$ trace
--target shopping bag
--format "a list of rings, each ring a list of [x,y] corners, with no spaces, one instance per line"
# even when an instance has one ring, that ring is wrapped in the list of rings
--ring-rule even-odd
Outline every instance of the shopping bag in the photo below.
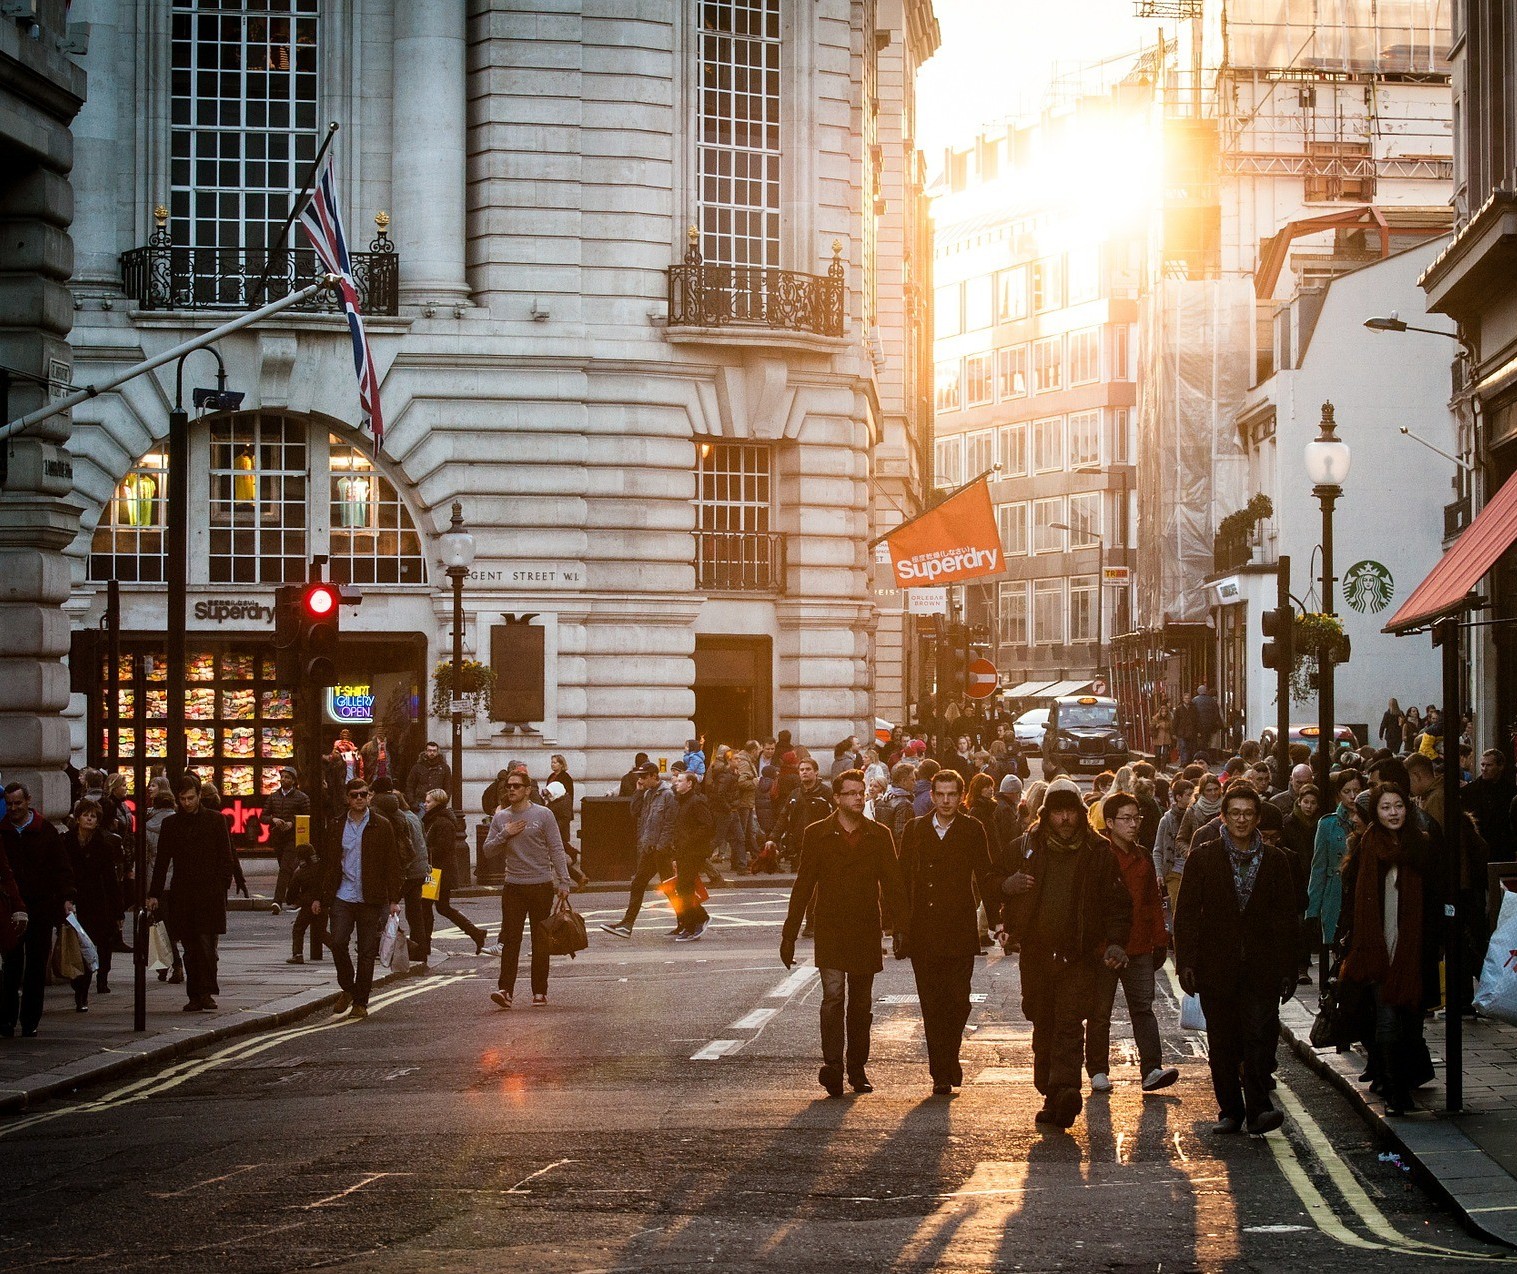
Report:
[[[435,901],[439,900],[442,876],[442,868],[432,867],[421,888],[420,895],[422,899]]]
[[[671,877],[662,881],[657,890],[667,898],[677,917],[681,919],[682,903],[677,886],[677,877]],[[698,875],[695,882],[694,897],[697,904],[704,903],[709,897],[709,892]]]
[[[391,963],[397,943],[400,922],[398,914],[393,914],[389,916],[381,937],[378,950],[378,962],[388,968]]]
[[[404,974],[409,973],[411,966],[411,960],[409,954],[409,939],[405,929],[399,929],[391,957],[387,963],[389,969],[396,974]]]
[[[67,925],[75,931],[78,939],[82,960],[92,974],[99,969],[100,963],[99,956],[96,946],[83,927],[76,914],[70,914],[67,918]]]
[[[77,932],[66,924],[60,928],[53,950],[53,972],[60,980],[67,981],[86,975],[89,971],[85,965]]]
[[[150,956],[149,971],[164,971],[170,969],[173,963],[173,948],[166,923],[159,921],[151,925],[149,932],[149,950]]]
[[[539,925],[538,931],[550,955],[567,955],[574,959],[578,951],[586,949],[589,943],[584,919],[572,907],[566,899],[559,899],[548,918]]]
[[[1490,940],[1482,971],[1473,1001],[1474,1006],[1481,1014],[1506,1023],[1517,1024],[1517,893],[1508,891],[1503,894],[1497,924]]]
[[[1205,1031],[1207,1027],[1205,1018],[1198,995],[1192,994],[1185,994],[1182,999],[1180,1009],[1180,1029],[1195,1031]]]

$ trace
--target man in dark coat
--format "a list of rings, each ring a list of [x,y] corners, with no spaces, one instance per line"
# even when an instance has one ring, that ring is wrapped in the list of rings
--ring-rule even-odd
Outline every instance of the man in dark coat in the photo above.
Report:
[[[909,822],[899,860],[908,906],[892,915],[904,918],[905,941],[896,943],[896,957],[910,955],[922,1013],[935,1095],[947,1095],[964,1082],[958,1053],[970,1009],[970,988],[975,959],[980,950],[975,883],[993,924],[999,914],[1003,875],[992,862],[985,828],[961,809],[964,781],[957,772],[940,770],[932,778],[933,813]]]
[[[365,1019],[382,929],[389,916],[399,914],[407,855],[401,849],[390,820],[370,809],[371,789],[364,779],[354,779],[346,785],[347,813],[323,845],[321,901],[312,905],[314,916],[330,910],[328,929],[341,992],[333,1008],[333,1016],[345,1013],[353,1020]],[[358,935],[358,958],[356,970],[349,950],[355,928]]]
[[[1132,903],[1109,845],[1090,828],[1079,788],[1071,779],[1059,777],[1050,784],[1036,823],[1023,839],[1021,870],[1005,883],[1011,900],[1004,908],[1008,945],[1019,944],[1023,1013],[1033,1025],[1034,1082],[1045,1101],[1035,1121],[1064,1129],[1072,1125],[1083,1106],[1081,1089],[1086,1020],[1094,1008],[1099,966],[1118,971],[1127,963],[1125,947],[1132,926]]]
[[[906,902],[892,837],[882,824],[864,818],[865,778],[859,769],[844,770],[834,779],[835,813],[805,829],[801,862],[782,931],[780,956],[787,968],[794,963],[796,942],[808,904],[814,896],[815,959],[824,992],[820,1011],[823,1063],[817,1078],[832,1096],[842,1096],[844,1076],[855,1092],[873,1092],[866,1070],[869,1055],[873,979],[883,969],[881,894],[892,917],[905,914]],[[904,937],[898,928],[895,941],[900,944]]]
[[[675,772],[673,783],[675,802],[672,835],[672,849],[676,867],[677,915],[676,941],[694,941],[703,936],[709,924],[709,915],[697,896],[700,871],[712,851],[714,823],[710,806],[704,794],[699,791],[696,775],[688,770]]]
[[[1207,1023],[1210,1069],[1220,1115],[1213,1132],[1233,1135],[1244,1129],[1261,1135],[1281,1126],[1283,1115],[1271,1103],[1269,1088],[1279,1030],[1279,1005],[1296,993],[1299,923],[1291,866],[1284,852],[1264,843],[1258,831],[1261,797],[1246,784],[1234,783],[1223,793],[1223,836],[1192,849],[1186,862],[1174,920],[1175,961],[1183,991],[1198,995]]]
[[[157,853],[147,899],[148,910],[155,913],[164,899],[171,915],[173,936],[183,943],[187,1001],[183,1011],[197,1012],[217,1009],[219,936],[226,932],[226,895],[235,881],[246,897],[246,885],[230,841],[227,819],[219,812],[202,805],[200,781],[193,773],[185,773],[176,784],[176,812],[165,819],[160,830]]]
[[[426,796],[429,791],[438,789],[452,792],[451,768],[442,755],[438,744],[434,741],[428,741],[421,756],[410,767],[405,784],[405,797],[414,811],[423,811],[426,804]]]
[[[268,844],[275,856],[278,869],[271,911],[275,915],[280,915],[286,903],[290,882],[297,865],[296,844],[296,818],[310,813],[309,796],[297,787],[298,773],[293,767],[282,767],[279,787],[266,798],[258,820],[269,828]]]
[[[793,865],[799,861],[805,827],[829,816],[832,811],[832,803],[827,786],[821,782],[816,761],[808,756],[797,762],[797,783],[790,790],[781,807],[764,848],[765,855],[777,850],[780,857]]]
[[[29,789],[15,781],[5,786],[6,815],[0,825],[0,845],[12,871],[24,908],[25,928],[18,942],[3,954],[3,979],[0,983],[0,1036],[12,1037],[18,1020],[24,1037],[36,1036],[43,1009],[45,979],[54,930],[65,923],[66,916],[74,910],[74,882],[71,866],[60,836],[53,824],[31,809]]]
[[[1210,749],[1216,746],[1217,736],[1223,727],[1223,719],[1217,699],[1205,685],[1200,685],[1192,701],[1192,708],[1194,712],[1196,746],[1201,749]]]

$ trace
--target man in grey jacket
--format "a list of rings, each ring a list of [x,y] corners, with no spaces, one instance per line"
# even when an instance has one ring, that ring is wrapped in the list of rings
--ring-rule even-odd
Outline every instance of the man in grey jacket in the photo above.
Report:
[[[556,819],[548,809],[531,801],[532,780],[524,771],[511,770],[503,782],[507,802],[494,815],[482,850],[488,859],[504,857],[504,881],[502,891],[501,965],[498,988],[490,997],[501,1008],[510,1008],[513,999],[523,927],[530,920],[532,937],[531,984],[533,1005],[546,1005],[550,959],[540,939],[540,928],[555,906],[567,899],[570,891],[569,864]]]
[[[656,879],[661,879],[672,857],[676,807],[675,797],[670,787],[662,781],[657,765],[650,761],[640,767],[632,808],[636,829],[637,864],[626,911],[622,919],[614,924],[601,924],[600,929],[617,936],[630,938],[648,885]]]

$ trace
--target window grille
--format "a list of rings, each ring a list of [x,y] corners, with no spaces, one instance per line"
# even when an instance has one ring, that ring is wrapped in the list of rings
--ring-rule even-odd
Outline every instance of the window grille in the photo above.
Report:
[[[700,0],[698,172],[703,255],[708,264],[775,268],[780,265],[781,51],[780,0]]]
[[[330,548],[331,577],[339,582],[355,584],[419,584],[425,582],[425,567],[421,539],[393,484],[375,468],[368,455],[334,435],[329,438]]]
[[[271,248],[318,149],[318,0],[177,0],[172,11],[170,103],[171,115],[170,194],[171,232],[175,245],[260,253]],[[220,269],[213,255],[189,253],[189,259],[209,271],[191,280],[197,304],[241,304],[245,282],[237,268]],[[246,266],[262,271],[261,255]]]
[[[214,583],[272,583],[303,580],[306,572],[307,548],[306,502],[309,466],[305,424],[274,413],[240,413],[211,422],[208,579]]]
[[[781,537],[773,531],[773,452],[767,445],[729,442],[702,442],[698,444],[697,481],[697,583],[700,588],[720,591],[777,590],[783,586],[784,564]]]
[[[124,478],[103,512],[92,538],[89,571],[90,579],[161,583],[166,579],[166,510],[168,470],[167,453],[160,447],[147,454]]]

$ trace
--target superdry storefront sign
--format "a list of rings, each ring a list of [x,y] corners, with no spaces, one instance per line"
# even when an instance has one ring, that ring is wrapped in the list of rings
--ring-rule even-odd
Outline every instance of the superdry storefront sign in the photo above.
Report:
[[[1000,573],[1003,569],[1000,540],[986,479],[981,479],[960,490],[936,507],[895,529],[886,538],[898,587],[936,586]]]
[[[250,623],[265,624],[272,623],[274,613],[273,606],[257,600],[213,597],[199,600],[194,604],[192,613],[195,620],[215,624],[233,623],[244,624]]]

